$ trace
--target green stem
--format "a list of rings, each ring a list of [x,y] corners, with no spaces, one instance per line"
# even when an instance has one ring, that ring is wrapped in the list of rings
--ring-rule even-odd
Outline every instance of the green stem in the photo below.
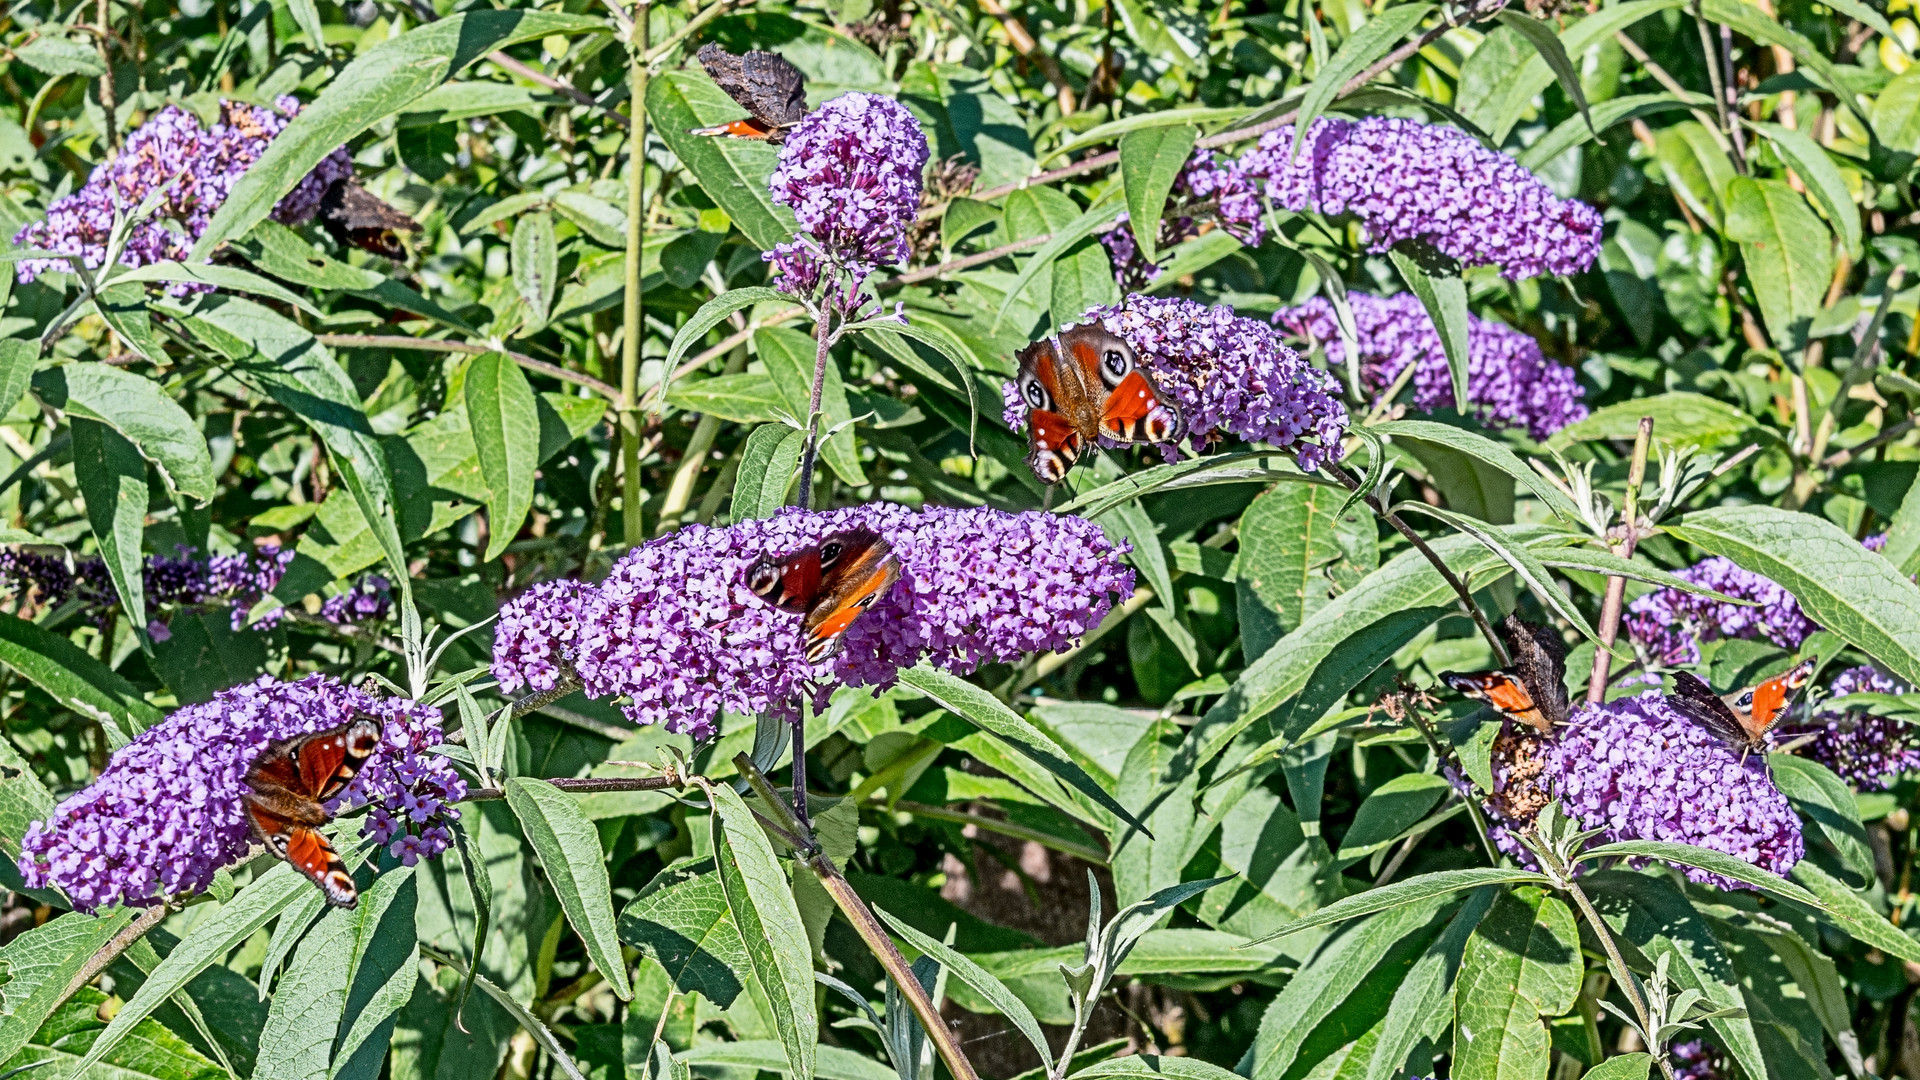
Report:
[[[644,543],[640,462],[641,427],[636,407],[642,341],[644,334],[642,263],[645,220],[644,193],[645,152],[647,129],[645,102],[648,73],[645,57],[648,48],[650,3],[642,1],[634,6],[634,38],[629,49],[632,91],[626,238],[623,351],[620,386],[624,539],[629,546]]]
[[[832,344],[831,315],[823,311],[816,322],[816,365],[813,375],[807,424],[807,437],[801,460],[796,505],[804,509],[810,508],[812,492],[812,480],[817,458],[819,417],[823,399],[824,383]]]

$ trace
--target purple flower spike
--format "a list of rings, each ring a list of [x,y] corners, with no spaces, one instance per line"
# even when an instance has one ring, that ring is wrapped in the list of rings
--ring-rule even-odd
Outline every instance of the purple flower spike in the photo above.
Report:
[[[1327,215],[1354,214],[1367,231],[1372,251],[1383,251],[1404,240],[1421,240],[1465,265],[1494,265],[1508,279],[1585,271],[1600,253],[1602,220],[1593,208],[1577,200],[1557,198],[1545,184],[1508,156],[1486,148],[1461,130],[1400,119],[1371,117],[1356,121],[1322,118],[1312,124],[1297,158],[1293,157],[1294,133],[1291,125],[1268,133],[1240,161],[1249,176],[1265,179],[1268,198],[1292,211],[1309,210]]]
[[[1799,820],[1785,796],[1772,785],[1763,755],[1753,753],[1745,758],[1676,710],[1659,691],[1651,691],[1578,710],[1550,747],[1547,759],[1548,788],[1583,829],[1602,829],[1600,841],[1648,840],[1686,843],[1718,851],[1784,876],[1805,854]],[[1691,880],[1724,888],[1745,888],[1743,884],[1698,869],[1682,868]]]
[[[1649,656],[1654,666],[1667,667],[1699,662],[1699,643],[1724,638],[1765,639],[1786,650],[1797,650],[1805,638],[1820,628],[1802,612],[1796,600],[1784,587],[1716,555],[1675,573],[1682,579],[1732,597],[1757,601],[1759,606],[1736,605],[1674,588],[1664,588],[1642,595],[1631,602],[1624,621],[1635,644]]]
[[[725,528],[692,525],[631,551],[598,587],[553,585],[509,604],[495,638],[494,675],[507,687],[552,685],[558,658],[571,663],[592,697],[626,696],[628,717],[705,739],[715,731],[718,713],[789,712],[800,695],[840,684],[887,686],[899,670],[925,660],[956,673],[1070,645],[1100,623],[1116,600],[1132,592],[1134,574],[1098,527],[1082,519],[1037,513],[1011,514],[986,508],[913,510],[894,504],[871,504],[824,513],[795,510]],[[846,631],[840,652],[816,665],[806,659],[801,616],[775,608],[750,591],[744,577],[760,557],[782,557],[853,527],[873,530],[886,539],[901,567],[901,579]]]
[[[158,192],[163,196],[154,215],[132,227],[120,263],[131,268],[186,257],[242,174],[257,160],[300,108],[299,100],[289,96],[276,99],[276,110],[223,100],[221,122],[204,131],[194,115],[173,105],[161,109],[129,136],[120,156],[95,168],[84,186],[50,205],[47,217],[20,230],[12,240],[19,246],[82,256],[86,266],[98,270],[104,262],[115,214],[133,215],[148,196]],[[277,204],[271,216],[284,224],[296,224],[313,218],[323,194],[334,182],[352,175],[353,165],[345,147],[338,147]],[[30,282],[42,273],[71,271],[65,259],[20,260],[16,269],[19,282]],[[167,290],[176,295],[205,290],[207,286],[173,284]]]
[[[459,815],[452,804],[465,797],[467,787],[446,758],[428,751],[443,740],[438,711],[406,699],[381,699],[317,674],[292,684],[267,679],[223,692],[210,701],[178,710],[116,752],[106,770],[89,786],[57,805],[49,821],[33,823],[24,839],[20,868],[29,886],[61,888],[81,912],[121,903],[144,904],[207,888],[215,871],[242,857],[250,843],[242,799],[246,771],[271,742],[346,724],[359,712],[381,720],[382,742],[354,779],[327,807],[334,813],[372,804],[361,834],[392,846],[395,857],[439,854],[452,841],[447,825]]]
[[[1213,150],[1196,150],[1177,178],[1155,244],[1164,251],[1217,225],[1249,247],[1258,247],[1265,238],[1264,204],[1257,179],[1249,174],[1242,162],[1216,159]],[[1141,289],[1158,277],[1160,267],[1142,260],[1126,214],[1118,226],[1100,235],[1123,289]]]
[[[1589,412],[1579,399],[1585,394],[1571,368],[1545,359],[1537,340],[1517,329],[1469,315],[1468,387],[1474,415],[1491,428],[1523,428],[1535,440],[1544,440],[1562,428],[1585,418]],[[1416,364],[1412,380],[1415,407],[1425,412],[1454,407],[1451,376],[1437,331],[1419,300],[1409,292],[1383,298],[1351,291],[1347,297],[1354,318],[1363,387],[1376,396],[1388,388],[1409,364]],[[1278,311],[1272,321],[1294,333],[1323,345],[1331,364],[1348,363],[1333,307],[1324,297],[1315,296],[1299,307]]]
[[[846,295],[830,299],[849,312],[859,306],[858,288],[877,265],[900,263],[910,252],[908,233],[918,213],[929,146],[916,118],[895,100],[878,95],[854,92],[836,98],[807,114],[786,137],[768,187],[775,202],[792,208],[800,229],[793,242],[779,245],[763,257],[773,264],[778,288],[798,297],[810,298],[823,280],[833,281],[836,269],[846,275]]]
[[[1178,407],[1196,447],[1216,432],[1294,452],[1302,468],[1313,471],[1326,459],[1338,460],[1348,415],[1334,395],[1338,385],[1329,375],[1304,361],[1266,324],[1236,315],[1229,306],[1209,307],[1190,300],[1134,294],[1115,306],[1093,308],[1084,318],[1127,340],[1160,391]],[[1028,409],[1013,383],[1005,385],[1005,421],[1016,430],[1025,429]],[[1161,448],[1170,461],[1176,456],[1171,445]]]
[[[1920,768],[1920,733],[1896,719],[1841,707],[1837,703],[1823,702],[1813,713],[1815,738],[1806,751],[1807,756],[1825,765],[1859,791],[1887,790],[1900,775]],[[1864,665],[1842,670],[1830,684],[1830,696],[1837,699],[1856,693],[1907,694],[1910,689],[1870,666]]]

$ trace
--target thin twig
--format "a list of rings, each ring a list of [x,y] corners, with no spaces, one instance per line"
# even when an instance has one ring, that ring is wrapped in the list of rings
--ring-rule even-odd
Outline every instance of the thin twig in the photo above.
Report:
[[[565,80],[540,72],[502,52],[495,52],[488,55],[488,60],[497,66],[557,92],[586,107],[597,111],[624,128],[631,128],[631,122],[628,117],[616,111],[611,104],[602,102]]]
[[[1604,701],[1606,688],[1609,682],[1613,647],[1622,613],[1626,580],[1622,575],[1609,576],[1598,629],[1600,644],[1594,655],[1587,692],[1587,701],[1595,705]],[[1644,479],[1654,423],[1653,416],[1642,416],[1639,422],[1623,503],[1622,538],[1608,543],[1613,553],[1624,559],[1630,559],[1637,544],[1639,513],[1639,491]]]
[[[521,367],[591,389],[616,404],[620,401],[619,389],[594,378],[524,354],[487,345],[402,335],[342,334],[322,334],[315,337],[323,344],[333,347],[348,347],[387,348],[480,355],[497,351],[503,353]]]
[[[81,988],[90,983],[129,947],[168,916],[171,910],[163,904],[156,904],[144,911],[132,922],[115,934],[113,938],[85,963],[70,981],[62,993],[60,1000],[64,1001]]]
[[[1860,454],[1904,436],[1915,428],[1917,422],[1911,417],[1884,430],[1875,436],[1853,447],[1838,451],[1821,461],[1822,469],[1831,470],[1844,466]]]
[[[1022,188],[1043,185],[1061,179],[1112,166],[1119,162],[1119,152],[1115,150],[1085,158],[1077,162],[1015,182],[973,193],[969,197],[982,201],[990,201]],[[1344,84],[1335,99],[1351,94],[1380,74],[1417,53],[1454,27],[1443,23],[1424,32],[1414,40],[1403,44]],[[1296,108],[1261,123],[1208,136],[1197,141],[1196,147],[1211,149],[1254,138],[1293,122],[1298,113]],[[937,217],[945,212],[946,203],[922,213],[922,220]]]
[[[563,791],[577,793],[652,791],[685,787],[685,779],[670,771],[660,776],[648,777],[549,778],[544,781]],[[502,788],[487,787],[470,790],[463,801],[472,802],[499,800],[505,798]]]
[[[885,281],[878,286],[878,292],[886,292],[994,261],[1014,253],[1043,245],[1053,238],[1050,232],[1011,242],[985,251],[904,273]]]

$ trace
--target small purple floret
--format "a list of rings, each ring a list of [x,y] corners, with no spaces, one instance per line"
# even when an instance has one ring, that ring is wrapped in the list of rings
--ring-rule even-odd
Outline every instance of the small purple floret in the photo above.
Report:
[[[1699,643],[1725,638],[1764,639],[1786,650],[1797,650],[1806,637],[1821,628],[1804,614],[1794,597],[1783,587],[1720,556],[1712,556],[1691,567],[1674,572],[1678,578],[1729,596],[1756,601],[1758,606],[1736,605],[1674,588],[1661,588],[1636,598],[1629,605],[1624,622],[1634,643],[1659,667],[1671,667],[1700,661]]]
[[[1844,707],[1835,700],[1854,693],[1907,694],[1911,689],[1871,666],[1865,664],[1840,671],[1829,686],[1830,699],[1816,707],[1813,716],[1815,738],[1804,753],[1826,766],[1859,791],[1887,790],[1900,775],[1920,769],[1920,732],[1896,719]]]

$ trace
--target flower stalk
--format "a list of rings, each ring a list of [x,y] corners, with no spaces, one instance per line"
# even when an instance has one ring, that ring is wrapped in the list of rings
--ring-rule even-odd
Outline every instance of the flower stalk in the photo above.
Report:
[[[645,224],[644,181],[647,124],[645,101],[649,71],[646,58],[649,40],[650,2],[643,0],[634,6],[633,38],[629,45],[630,75],[632,90],[627,210],[620,409],[623,537],[629,547],[645,541],[640,470],[641,425],[636,407],[642,340],[644,333],[642,261]]]
[[[1618,539],[1609,539],[1609,548],[1622,559],[1630,559],[1636,547],[1639,528],[1639,493],[1644,479],[1654,423],[1653,416],[1642,416],[1639,421],[1623,503],[1622,519]],[[1601,647],[1595,650],[1586,697],[1589,703],[1598,704],[1604,700],[1610,674],[1613,647],[1617,634],[1624,602],[1625,577],[1615,575],[1608,578],[1598,630]]]

